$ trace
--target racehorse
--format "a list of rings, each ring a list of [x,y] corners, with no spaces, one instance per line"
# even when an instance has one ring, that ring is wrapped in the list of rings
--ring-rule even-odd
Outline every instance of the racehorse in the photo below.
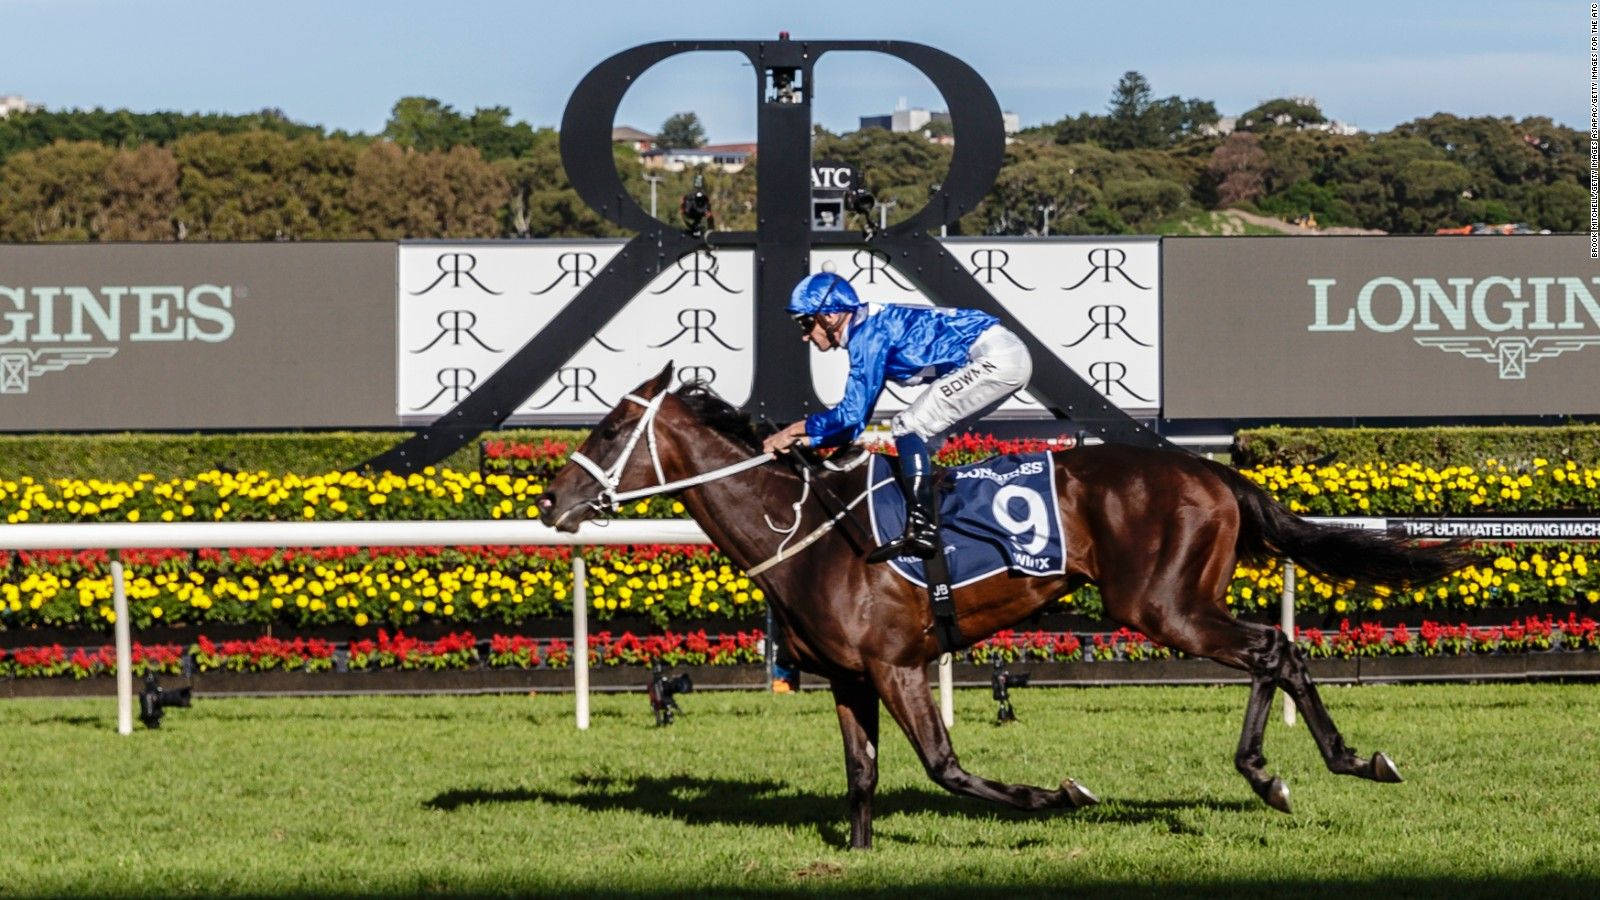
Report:
[[[829,679],[843,736],[853,849],[870,847],[881,702],[912,744],[932,781],[952,792],[1030,810],[1080,807],[1099,802],[1089,790],[1067,778],[1057,790],[988,780],[962,769],[930,692],[926,665],[939,655],[927,594],[883,565],[868,565],[839,521],[842,514],[865,519],[866,451],[839,453],[814,474],[811,466],[788,466],[763,453],[751,421],[702,385],[690,384],[670,392],[671,364],[605,415],[538,501],[544,522],[566,532],[624,500],[673,491],[714,543],[761,587],[802,669]],[[1024,578],[998,574],[953,591],[960,633],[971,642],[1021,621],[1055,599],[1088,583],[1098,585],[1107,617],[1177,651],[1249,672],[1252,685],[1234,764],[1258,795],[1274,809],[1290,812],[1288,787],[1268,770],[1261,743],[1274,689],[1283,688],[1298,705],[1330,771],[1382,782],[1402,780],[1387,755],[1359,756],[1341,737],[1309,676],[1304,653],[1276,628],[1240,621],[1230,613],[1223,598],[1239,561],[1285,555],[1329,580],[1400,586],[1427,584],[1471,561],[1459,544],[1421,545],[1397,536],[1319,525],[1295,516],[1237,472],[1213,461],[1181,452],[1108,444],[1052,454],[1068,564],[1064,575]],[[822,503],[820,485],[822,481],[835,498],[852,498],[849,510]]]

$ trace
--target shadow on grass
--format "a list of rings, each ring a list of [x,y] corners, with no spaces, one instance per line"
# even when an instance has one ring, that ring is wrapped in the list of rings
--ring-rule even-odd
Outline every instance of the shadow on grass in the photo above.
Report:
[[[668,818],[687,823],[786,828],[816,826],[825,841],[837,847],[847,844],[847,801],[842,790],[836,795],[806,794],[776,780],[748,781],[675,776],[630,778],[584,777],[574,779],[575,791],[567,792],[521,788],[501,790],[465,789],[445,791],[423,802],[424,808],[451,811],[467,806],[502,803],[546,803],[573,806],[592,812],[623,811]],[[927,789],[897,789],[878,792],[873,802],[878,821],[897,815],[928,814],[953,817],[1032,821],[1051,816],[1067,815],[1109,825],[1162,824],[1175,833],[1191,831],[1180,813],[1201,810],[1246,813],[1263,809],[1254,801],[1181,800],[1115,801],[1085,810],[1022,811]],[[879,830],[880,839],[896,840]]]

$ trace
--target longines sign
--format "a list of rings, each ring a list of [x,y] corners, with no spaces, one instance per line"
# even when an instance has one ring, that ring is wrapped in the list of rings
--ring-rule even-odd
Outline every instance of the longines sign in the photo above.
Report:
[[[524,243],[401,244],[399,251],[397,417],[407,423],[430,422],[458,403],[505,362],[511,352],[546,327],[623,247],[616,241]],[[1159,404],[1159,249],[1155,239],[1027,241],[952,240],[945,245],[972,275],[1060,359],[1085,375],[1109,401],[1128,411],[1153,412]],[[753,253],[738,249],[688,255],[666,270],[540,385],[510,416],[515,423],[597,421],[621,396],[671,360],[681,377],[709,381],[730,403],[745,403],[751,396],[754,376]],[[812,270],[827,266],[852,281],[865,301],[928,304],[930,299],[887,263],[882,251],[859,247],[812,251]],[[838,402],[848,365],[845,355],[811,352],[811,383],[824,402]],[[1001,407],[1002,415],[1048,417],[1038,403],[1027,397]],[[890,386],[880,398],[875,415],[882,418],[902,409],[907,401]]]
[[[7,430],[72,429],[262,428],[393,425],[392,396],[381,374],[393,370],[393,244],[15,245],[0,247],[0,428]]]
[[[1587,258],[1581,236],[1494,237],[1168,239],[1164,246],[1167,416],[1173,418],[1488,416],[1600,414],[1600,270]]]

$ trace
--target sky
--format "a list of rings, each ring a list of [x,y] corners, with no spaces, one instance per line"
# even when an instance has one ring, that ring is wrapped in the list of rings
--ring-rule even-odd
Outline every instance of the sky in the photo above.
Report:
[[[1022,0],[949,0],[765,2],[592,0],[585,2],[474,0],[0,0],[0,95],[16,94],[51,109],[92,107],[237,113],[277,107],[297,121],[370,134],[381,130],[396,99],[411,95],[434,97],[463,112],[498,104],[534,126],[558,126],[572,88],[606,57],[642,43],[674,39],[773,39],[784,29],[796,39],[899,39],[932,45],[972,64],[1025,128],[1083,112],[1102,113],[1120,75],[1134,69],[1149,79],[1154,96],[1211,99],[1225,116],[1278,96],[1314,96],[1329,117],[1375,132],[1438,112],[1517,117],[1543,115],[1581,131],[1589,126],[1589,3],[1576,2],[1428,2],[1348,0],[1339,3]],[[714,143],[755,139],[754,72],[733,54],[697,54],[657,65],[629,90],[616,121],[653,132],[674,112],[695,111]],[[900,103],[939,110],[945,106],[930,82],[907,64],[872,54],[831,54],[817,63],[814,119],[834,132],[854,130],[859,116],[888,112]]]

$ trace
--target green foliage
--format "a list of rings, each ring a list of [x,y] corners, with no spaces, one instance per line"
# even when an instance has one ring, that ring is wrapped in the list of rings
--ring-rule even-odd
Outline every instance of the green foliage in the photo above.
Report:
[[[1252,131],[1263,131],[1278,128],[1297,129],[1326,122],[1326,118],[1315,103],[1299,99],[1277,98],[1265,102],[1243,113],[1238,117],[1236,126],[1239,130]]]
[[[656,137],[656,145],[664,149],[683,149],[700,147],[706,143],[705,131],[696,113],[689,111],[672,114],[663,123]]]
[[[502,106],[478,108],[469,116],[463,116],[452,107],[434,98],[411,96],[397,101],[381,136],[401,146],[423,151],[445,151],[461,146],[475,147],[485,159],[494,160],[514,158],[529,153],[535,142],[535,132],[526,122],[510,122],[511,110]]]
[[[303,433],[36,435],[0,435],[0,477],[13,479],[28,475],[40,480],[63,478],[130,480],[147,473],[163,480],[219,467],[250,471],[318,473],[349,468],[388,449],[407,435],[402,432],[311,432]],[[450,457],[449,464],[457,468],[476,469],[476,451],[473,447]]]
[[[141,144],[167,146],[186,135],[201,133],[231,134],[249,131],[271,131],[287,137],[324,136],[323,128],[292,122],[281,110],[271,109],[248,115],[188,114],[173,112],[135,113],[125,109],[107,110],[97,108],[91,111],[77,110],[54,111],[39,109],[0,117],[0,161],[20,151],[45,147],[58,142],[92,142],[115,148],[131,148]]]
[[[556,132],[513,121],[506,107],[480,107],[465,115],[435,98],[412,96],[397,101],[379,139],[296,124],[275,110],[243,116],[34,111],[0,119],[0,241],[209,240],[617,236],[623,233],[581,202],[564,176]],[[1236,205],[1287,218],[1312,213],[1320,224],[1417,234],[1475,222],[1524,222],[1535,228],[1574,233],[1587,226],[1587,135],[1542,118],[1462,118],[1443,113],[1405,123],[1384,134],[1341,135],[1314,129],[1326,119],[1316,106],[1282,98],[1259,105],[1227,139],[1200,133],[1217,120],[1214,102],[1193,98],[1156,98],[1146,78],[1130,70],[1116,85],[1105,115],[1083,113],[1023,131],[1010,145],[994,190],[960,224],[960,233],[1039,234],[1050,206],[1052,234],[1111,234],[1154,231],[1200,207],[1220,210]],[[931,186],[944,181],[953,149],[920,135],[871,130],[838,136],[816,129],[812,157],[839,159],[856,166],[878,198],[897,201],[888,218],[901,222],[924,204]],[[670,173],[658,187],[658,215],[668,222],[694,174],[705,175],[720,229],[754,228],[755,163],[738,172]],[[685,111],[663,124],[662,146],[697,146],[706,138],[696,115]],[[613,154],[627,190],[646,206],[650,191],[633,149],[618,143]]]
[[[1288,221],[1307,214],[1314,215],[1320,226],[1354,226],[1358,224],[1354,212],[1347,203],[1342,200],[1331,186],[1319,185],[1309,180],[1301,180],[1282,191],[1260,200],[1256,205],[1259,211]]]
[[[1551,461],[1572,460],[1582,465],[1600,464],[1600,425],[1568,425],[1539,427],[1322,428],[1271,427],[1241,430],[1236,436],[1232,460],[1240,469],[1264,465],[1303,465],[1335,453],[1337,461],[1349,464],[1413,462],[1436,467],[1480,464],[1492,458],[1512,468],[1531,467],[1536,457]]]

